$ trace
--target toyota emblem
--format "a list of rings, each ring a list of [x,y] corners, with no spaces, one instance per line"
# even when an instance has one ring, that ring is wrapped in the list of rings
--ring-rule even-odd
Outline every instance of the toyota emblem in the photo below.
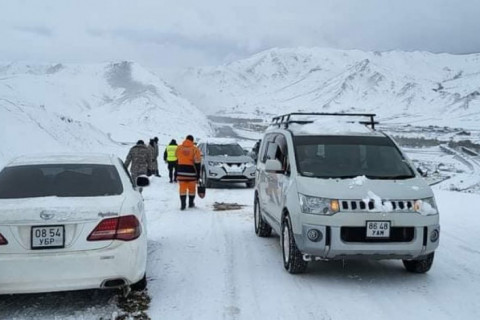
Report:
[[[52,219],[55,215],[54,213],[48,213],[44,211],[43,211],[40,213],[40,217],[44,220],[48,220]]]

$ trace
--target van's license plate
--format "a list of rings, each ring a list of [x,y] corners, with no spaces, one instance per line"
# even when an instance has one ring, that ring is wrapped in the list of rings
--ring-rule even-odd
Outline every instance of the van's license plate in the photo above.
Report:
[[[64,248],[65,244],[64,229],[65,229],[63,225],[54,225],[50,226],[36,226],[31,228],[31,249],[49,249]]]
[[[366,228],[366,237],[369,238],[389,238],[390,236],[390,221],[367,221]]]

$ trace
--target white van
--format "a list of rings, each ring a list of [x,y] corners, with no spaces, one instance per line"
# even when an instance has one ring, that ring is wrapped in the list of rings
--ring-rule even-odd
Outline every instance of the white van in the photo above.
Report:
[[[268,237],[273,229],[280,235],[283,254],[284,266],[289,273],[301,273],[306,270],[308,262],[313,260],[358,258],[379,259],[402,259],[405,267],[409,272],[424,273],[432,267],[435,249],[439,246],[439,216],[432,190],[391,137],[375,129],[375,114],[292,113],[273,118],[271,125],[263,137],[258,156],[254,203],[255,231],[259,237]]]

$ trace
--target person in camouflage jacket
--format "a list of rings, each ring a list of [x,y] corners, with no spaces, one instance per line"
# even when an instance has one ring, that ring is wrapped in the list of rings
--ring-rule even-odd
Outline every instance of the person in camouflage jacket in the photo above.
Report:
[[[125,163],[127,170],[130,164],[131,164],[130,172],[133,180],[136,185],[136,178],[140,175],[146,175],[150,169],[152,171],[152,155],[150,151],[143,141],[139,140],[135,146],[131,148],[126,158]]]

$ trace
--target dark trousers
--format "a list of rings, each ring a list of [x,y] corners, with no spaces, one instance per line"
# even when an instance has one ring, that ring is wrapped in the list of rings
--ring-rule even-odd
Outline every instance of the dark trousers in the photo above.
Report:
[[[169,177],[170,181],[177,181],[177,161],[169,161],[168,164]]]

